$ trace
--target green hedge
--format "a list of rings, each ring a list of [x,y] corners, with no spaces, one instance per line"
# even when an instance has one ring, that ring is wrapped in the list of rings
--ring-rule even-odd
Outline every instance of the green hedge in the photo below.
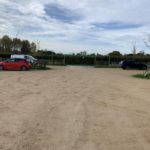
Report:
[[[54,55],[45,55],[36,54],[32,55],[32,56],[40,60],[47,60],[53,62],[57,62],[57,63],[59,62],[68,65],[95,65],[95,61],[98,65],[108,65],[109,59],[109,57],[107,56],[97,56],[95,59],[95,56],[89,56],[91,55],[87,56],[75,55],[59,55],[61,54],[57,55],[58,54]],[[111,56],[110,59],[110,64],[118,64],[120,61],[125,60],[134,60],[145,63],[150,63],[150,56],[121,56],[119,57],[115,56]],[[11,53],[0,53],[0,58],[10,58]]]
[[[0,58],[5,58],[3,59],[7,58],[10,58],[11,54],[9,53],[0,53]]]

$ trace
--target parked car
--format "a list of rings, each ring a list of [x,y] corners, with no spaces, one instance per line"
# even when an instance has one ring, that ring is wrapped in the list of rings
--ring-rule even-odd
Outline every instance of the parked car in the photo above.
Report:
[[[11,54],[11,58],[16,58],[20,59],[18,58],[22,59],[26,59],[29,63],[33,64],[37,64],[38,60],[32,56],[30,55],[17,54],[13,54],[12,56]]]
[[[125,61],[121,61],[119,64],[122,69],[128,69],[126,68],[135,69],[147,70],[147,68],[148,68],[146,64],[142,63],[132,60],[123,60]]]
[[[26,59],[12,58],[13,59],[8,59],[4,61],[0,62],[0,70],[20,70],[25,71],[30,69],[31,68],[31,64],[27,62],[27,60]]]

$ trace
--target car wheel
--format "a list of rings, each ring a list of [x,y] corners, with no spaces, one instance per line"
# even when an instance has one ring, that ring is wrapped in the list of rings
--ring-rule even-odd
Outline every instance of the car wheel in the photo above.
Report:
[[[27,68],[25,66],[21,66],[20,70],[23,71],[27,71]]]
[[[127,68],[124,66],[121,68],[125,70]]]
[[[145,66],[142,67],[143,70],[147,70],[147,67]]]
[[[0,65],[0,70],[4,70],[4,69],[2,65]]]

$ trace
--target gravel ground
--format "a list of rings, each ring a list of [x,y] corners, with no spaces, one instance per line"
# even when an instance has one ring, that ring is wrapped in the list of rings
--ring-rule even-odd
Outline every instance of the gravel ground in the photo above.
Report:
[[[116,69],[99,69],[90,67],[68,66],[66,67],[56,67],[51,70],[45,71],[29,71],[25,72],[1,71],[0,74],[0,150],[150,150],[150,81],[147,80],[137,79],[130,76],[143,71],[136,71]]]

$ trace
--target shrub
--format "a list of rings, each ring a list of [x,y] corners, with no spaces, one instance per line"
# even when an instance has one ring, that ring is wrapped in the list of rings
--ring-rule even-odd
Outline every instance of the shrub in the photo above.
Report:
[[[39,59],[38,64],[32,66],[32,69],[39,70],[46,70],[51,69],[47,67],[48,63],[48,60],[40,60]]]

